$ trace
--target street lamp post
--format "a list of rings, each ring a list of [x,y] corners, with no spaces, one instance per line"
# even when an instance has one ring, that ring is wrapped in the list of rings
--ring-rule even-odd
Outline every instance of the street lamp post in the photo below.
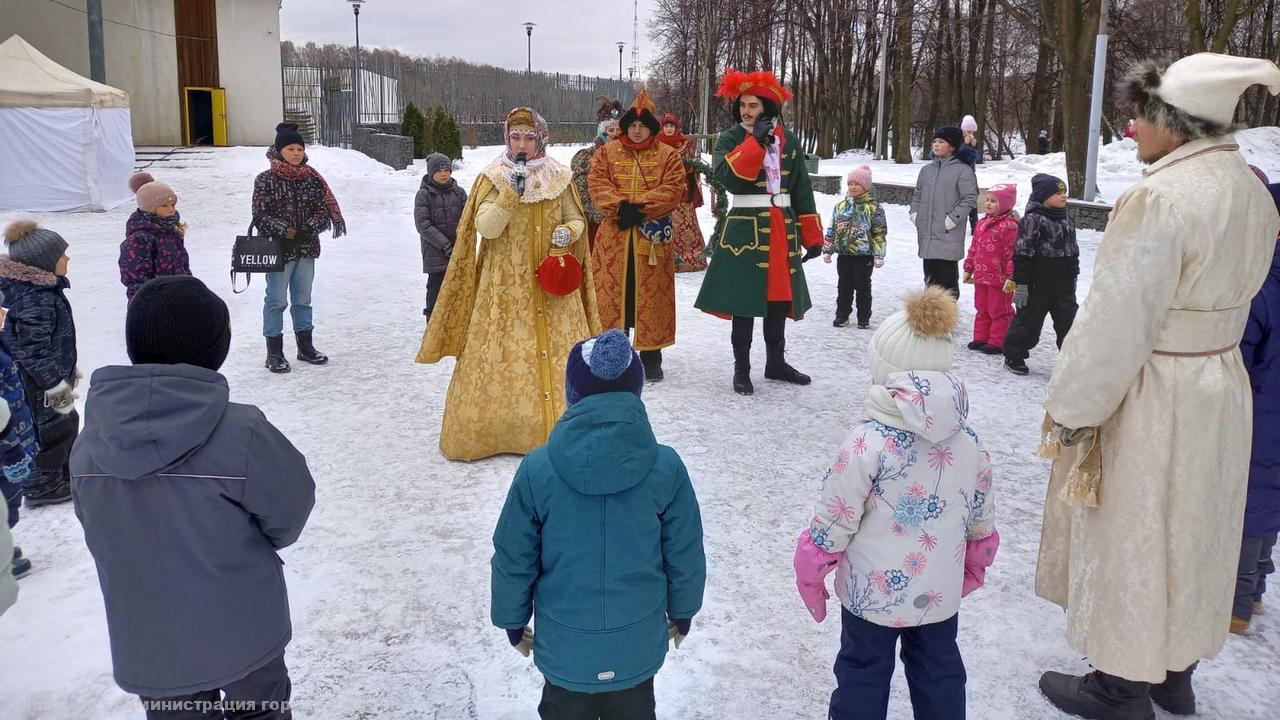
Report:
[[[353,128],[360,124],[360,57],[359,24],[360,7],[367,0],[346,0],[352,5],[355,22],[355,50],[353,68]]]
[[[531,72],[531,37],[533,29],[537,23],[529,22],[522,23],[526,30],[527,40],[527,72]]]
[[[619,57],[619,83],[623,83],[623,50],[625,43],[620,41],[616,43]]]
[[[1095,44],[1095,59],[1093,72],[1091,104],[1088,129],[1088,141],[1085,184],[1081,198],[1087,201],[1093,201],[1096,196],[1097,164],[1099,152],[1100,131],[1106,64],[1106,55],[1109,37],[1108,18],[1109,4],[1108,0],[1103,0],[1100,12],[1100,22]]]

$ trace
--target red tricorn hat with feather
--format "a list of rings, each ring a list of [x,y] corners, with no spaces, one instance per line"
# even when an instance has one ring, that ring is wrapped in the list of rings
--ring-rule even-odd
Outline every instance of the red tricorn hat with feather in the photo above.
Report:
[[[772,72],[762,71],[747,73],[727,68],[716,95],[729,102],[745,94],[753,95],[771,100],[780,105],[792,98],[792,94],[780,83]]]

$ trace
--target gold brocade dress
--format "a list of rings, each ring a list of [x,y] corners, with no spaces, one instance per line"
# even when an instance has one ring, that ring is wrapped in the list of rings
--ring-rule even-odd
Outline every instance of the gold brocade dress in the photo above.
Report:
[[[440,450],[452,460],[474,460],[504,453],[524,454],[542,445],[565,408],[564,383],[568,353],[577,342],[600,333],[586,232],[586,220],[568,168],[548,157],[530,171],[524,197],[517,196],[505,179],[507,171],[501,158],[485,169],[475,181],[458,225],[458,241],[416,362],[433,363],[450,354],[458,358],[448,389],[440,436]],[[552,230],[563,224],[574,237],[569,249],[583,265],[584,281],[579,290],[561,298],[547,294],[537,282],[535,271],[550,251]],[[479,245],[463,240],[479,233]]]

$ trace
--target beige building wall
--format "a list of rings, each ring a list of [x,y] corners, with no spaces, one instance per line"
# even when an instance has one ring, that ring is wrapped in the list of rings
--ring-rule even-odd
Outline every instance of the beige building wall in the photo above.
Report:
[[[269,145],[274,141],[276,125],[283,120],[279,15],[279,0],[216,0],[220,84],[226,89],[227,102],[228,142],[234,145]]]
[[[177,76],[173,4],[164,0],[103,0],[104,19],[114,20],[103,24],[106,83],[130,93],[134,143],[139,146],[181,144],[181,120]],[[54,61],[86,77],[90,76],[86,14],[45,0],[0,0],[0,37],[18,34]],[[61,0],[64,4],[83,10],[86,4],[84,0]]]
[[[173,0],[103,0],[106,83],[130,93],[134,144],[171,146],[183,143]],[[227,94],[228,143],[267,146],[274,138],[274,127],[282,118],[282,97],[279,40],[279,0],[216,0],[219,79]],[[44,0],[0,0],[0,42],[15,32],[53,60],[82,75],[90,77],[86,0],[61,0],[67,7]]]

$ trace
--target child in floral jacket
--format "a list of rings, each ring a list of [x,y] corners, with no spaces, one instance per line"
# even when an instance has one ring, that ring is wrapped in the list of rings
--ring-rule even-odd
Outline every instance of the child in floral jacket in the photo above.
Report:
[[[842,327],[847,325],[856,292],[857,316],[857,327],[868,329],[871,313],[871,277],[873,269],[882,267],[885,255],[887,228],[884,211],[872,193],[872,175],[869,166],[861,165],[847,175],[847,196],[836,205],[823,247],[824,262],[832,263],[832,255],[837,254],[838,289],[836,315],[832,326]]]
[[[964,283],[976,285],[974,296],[976,309],[972,342],[967,345],[969,349],[992,355],[1002,354],[1005,336],[1014,314],[1011,293],[1005,292],[1006,281],[1012,279],[1014,272],[1013,255],[1019,232],[1018,215],[1013,209],[1016,203],[1017,187],[1012,184],[999,184],[987,190],[985,216],[977,223],[964,265]]]
[[[130,177],[129,186],[134,192],[138,208],[129,218],[126,225],[126,238],[120,247],[119,265],[122,283],[125,287],[127,299],[131,300],[144,283],[156,277],[173,275],[190,276],[189,257],[184,242],[186,228],[176,208],[177,196],[169,186],[156,180],[148,173],[142,172]]]
[[[990,456],[967,423],[968,397],[964,383],[949,373],[954,353],[950,338],[958,313],[949,290],[933,286],[908,296],[905,309],[882,322],[871,341],[873,383],[865,403],[867,419],[852,430],[824,477],[822,494],[808,528],[801,532],[794,557],[797,587],[813,618],[821,623],[826,615],[825,575],[836,569],[836,591],[842,606],[841,648],[834,667],[838,686],[831,696],[830,720],[885,719],[899,637],[916,718],[961,717],[965,701],[965,670],[956,640],[960,598],[982,585],[985,568],[991,565],[1000,539],[995,530]]]

